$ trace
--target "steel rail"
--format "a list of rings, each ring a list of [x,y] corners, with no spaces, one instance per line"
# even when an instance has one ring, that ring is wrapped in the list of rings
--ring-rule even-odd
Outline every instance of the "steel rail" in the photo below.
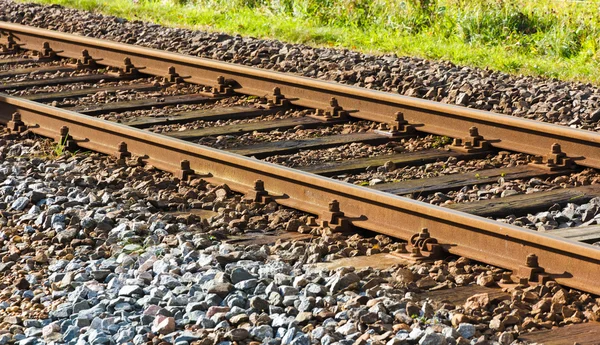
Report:
[[[328,215],[331,200],[337,200],[344,215],[355,226],[399,238],[408,239],[425,226],[447,252],[463,256],[518,272],[526,263],[528,254],[536,254],[539,259],[539,264],[561,284],[600,295],[600,265],[600,250],[592,246],[474,216],[319,176],[203,146],[34,102],[0,94],[0,122],[7,123],[11,120],[11,114],[18,112],[29,130],[40,135],[59,139],[62,126],[67,126],[69,135],[80,147],[108,154],[116,155],[120,142],[126,142],[127,151],[136,156],[143,156],[146,163],[163,170],[178,174],[182,172],[182,161],[188,161],[195,174],[206,174],[211,182],[228,184],[233,190],[244,193],[252,191],[258,178],[264,182],[265,189],[277,203],[317,215]]]
[[[0,22],[0,32],[4,32],[4,41],[9,34],[25,49],[40,50],[46,41],[59,57],[79,58],[84,48],[94,58],[99,58],[98,64],[115,67],[122,67],[125,58],[129,58],[133,64],[146,74],[164,76],[172,65],[180,76],[188,76],[187,82],[213,86],[221,75],[234,84],[236,91],[244,94],[260,96],[270,95],[275,86],[279,87],[283,95],[297,105],[320,109],[328,108],[331,97],[335,97],[341,107],[350,112],[352,117],[386,123],[394,121],[396,112],[402,112],[406,120],[422,132],[458,138],[466,137],[471,126],[479,128],[479,133],[495,147],[536,155],[549,154],[552,143],[559,143],[563,151],[580,165],[600,169],[600,136],[593,132],[483,111],[394,94],[265,70],[165,51],[68,34],[16,24]]]

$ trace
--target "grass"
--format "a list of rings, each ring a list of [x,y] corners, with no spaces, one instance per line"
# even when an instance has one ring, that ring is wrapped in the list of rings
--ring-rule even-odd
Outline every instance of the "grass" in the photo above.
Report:
[[[354,49],[369,53],[392,53],[447,60],[457,64],[486,68],[516,74],[523,74],[600,84],[600,1],[569,0],[316,0],[32,0],[37,3],[62,5],[137,20],[149,21],[164,25],[224,32],[312,45]]]

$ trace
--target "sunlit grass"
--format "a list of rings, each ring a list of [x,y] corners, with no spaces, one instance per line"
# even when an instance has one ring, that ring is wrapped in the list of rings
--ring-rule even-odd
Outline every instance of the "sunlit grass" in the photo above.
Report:
[[[542,76],[561,79],[600,83],[600,6],[598,1],[508,0],[487,1],[483,0],[239,0],[196,0],[192,1],[150,0],[33,0],[38,3],[56,4],[123,17],[129,20],[143,20],[165,25],[279,39],[287,42],[355,49],[370,53],[392,53],[453,61],[457,64],[489,68],[510,73]]]

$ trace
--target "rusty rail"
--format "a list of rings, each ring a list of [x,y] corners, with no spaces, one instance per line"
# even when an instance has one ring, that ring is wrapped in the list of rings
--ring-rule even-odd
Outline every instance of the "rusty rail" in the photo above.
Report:
[[[479,133],[495,147],[536,155],[546,155],[553,143],[559,143],[563,151],[579,165],[600,168],[600,136],[596,133],[541,122],[450,105],[384,92],[376,91],[270,71],[131,45],[96,39],[4,22],[0,22],[0,28],[5,42],[9,34],[24,49],[41,50],[45,41],[60,57],[79,58],[83,49],[87,50],[92,57],[99,58],[98,64],[115,67],[123,67],[124,58],[129,58],[134,66],[148,74],[161,76],[166,75],[170,67],[174,67],[176,73],[184,77],[187,82],[213,86],[221,75],[240,93],[259,96],[270,95],[276,85],[284,96],[297,105],[320,109],[328,108],[331,97],[335,97],[340,105],[354,117],[379,122],[391,122],[395,120],[395,113],[401,111],[408,122],[414,125],[419,131],[456,138],[466,137],[470,127],[477,126]]]
[[[542,268],[561,284],[600,295],[600,285],[596,284],[600,276],[600,250],[590,245],[571,241],[435,206],[303,172],[190,143],[145,131],[33,102],[0,94],[0,122],[9,123],[11,114],[18,112],[29,130],[40,135],[55,138],[65,135],[64,126],[68,127],[68,136],[80,147],[108,154],[115,155],[126,151],[134,155],[144,157],[145,162],[158,168],[180,175],[192,173],[203,175],[212,182],[226,183],[234,190],[244,193],[256,193],[256,180],[263,180],[266,193],[280,204],[321,216],[326,217],[331,215],[330,201],[337,200],[344,219],[356,226],[399,238],[409,239],[425,226],[447,252],[467,257],[518,272],[531,270],[532,261],[527,258],[529,254],[536,254]]]

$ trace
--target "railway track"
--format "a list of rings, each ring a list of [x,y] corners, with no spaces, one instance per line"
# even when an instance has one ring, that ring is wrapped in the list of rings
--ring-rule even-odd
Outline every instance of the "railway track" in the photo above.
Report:
[[[427,260],[448,252],[511,270],[515,283],[556,281],[563,285],[599,295],[600,251],[590,244],[600,239],[600,231],[592,225],[545,231],[534,231],[487,218],[517,217],[573,203],[585,203],[599,194],[595,185],[582,185],[572,188],[558,188],[470,202],[437,202],[445,207],[415,201],[402,196],[425,199],[434,194],[507,180],[547,179],[576,174],[584,168],[600,168],[599,137],[596,133],[363,89],[208,60],[1,22],[2,59],[0,75],[0,91],[10,93],[0,95],[0,121],[15,133],[26,131],[55,139],[69,148],[97,151],[123,160],[135,158],[141,163],[173,173],[182,180],[197,176],[216,185],[227,184],[231,189],[257,201],[275,203],[315,215],[310,224],[347,232],[353,226],[409,241],[401,256],[411,260]],[[528,165],[500,165],[493,169],[464,171],[426,179],[388,180],[369,186],[358,186],[338,180],[360,180],[360,174],[378,169],[382,173],[439,162],[474,161],[487,157],[511,155],[503,150],[535,156]],[[269,161],[284,162],[302,150],[316,150],[318,156],[331,148],[363,144],[378,145],[383,149],[359,158],[286,167]],[[423,141],[426,134],[430,143],[413,152],[402,152],[402,143]],[[273,141],[273,132],[305,131],[291,140]],[[432,143],[445,137],[454,139],[448,149],[435,148]],[[240,138],[244,133],[252,137],[243,145],[228,144],[226,138]],[[313,128],[327,128],[332,135],[310,135]],[[255,133],[267,133],[265,140],[257,139]],[[36,52],[35,56],[22,56],[23,51]],[[118,95],[139,95],[129,100]],[[104,96],[102,105],[98,101],[97,94]],[[221,149],[198,145],[208,144]]]

